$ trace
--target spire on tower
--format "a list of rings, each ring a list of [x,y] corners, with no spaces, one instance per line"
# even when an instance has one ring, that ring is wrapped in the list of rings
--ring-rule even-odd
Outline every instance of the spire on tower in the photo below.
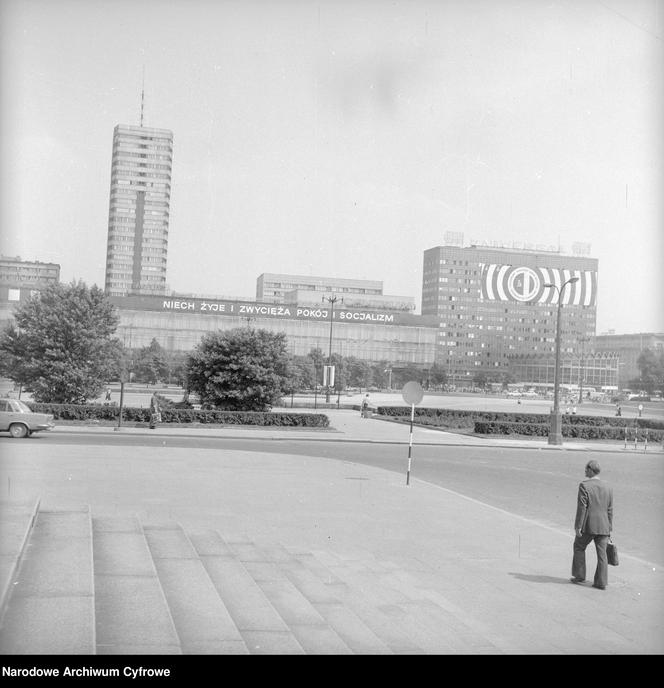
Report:
[[[144,111],[144,96],[145,74],[145,67],[143,64],[142,92],[141,90],[141,101],[140,122],[140,126],[143,127]]]

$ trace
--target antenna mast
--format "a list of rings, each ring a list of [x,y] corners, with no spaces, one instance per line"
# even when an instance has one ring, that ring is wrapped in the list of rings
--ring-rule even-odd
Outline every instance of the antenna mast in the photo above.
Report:
[[[143,127],[144,111],[144,95],[145,73],[145,66],[143,66],[142,90],[141,93],[141,101],[140,122],[140,126]]]

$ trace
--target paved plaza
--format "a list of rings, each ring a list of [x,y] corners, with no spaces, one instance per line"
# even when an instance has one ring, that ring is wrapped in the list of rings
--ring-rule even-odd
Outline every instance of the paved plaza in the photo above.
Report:
[[[52,462],[47,444],[5,442],[5,466],[31,466],[32,479],[14,486],[13,498],[26,501],[38,494],[45,513],[90,507],[94,532],[102,544],[134,518],[148,539],[160,579],[175,611],[171,611],[181,641],[164,647],[184,653],[260,652],[261,642],[285,642],[283,653],[510,654],[660,654],[664,648],[664,578],[658,565],[623,553],[619,567],[611,569],[607,591],[569,584],[573,533],[522,517],[421,480],[415,474],[407,487],[403,475],[351,462],[270,452],[269,445],[295,436],[321,441],[407,443],[408,427],[378,419],[361,419],[355,411],[329,410],[330,428],[323,430],[233,427],[219,428],[122,428],[122,434],[156,433],[164,439],[163,447],[141,447],[130,462],[117,446],[67,445],[67,460]],[[206,593],[211,575],[227,612],[234,620],[232,641],[200,638],[188,614],[205,606],[178,576],[193,565],[189,554],[179,564],[169,559],[173,547],[155,536],[189,539],[208,571]],[[221,449],[179,449],[167,446],[168,437],[179,433],[194,438],[200,436],[263,438],[266,451],[239,452]],[[415,444],[511,446],[518,451],[519,441],[468,437],[424,428],[414,428]],[[265,609],[267,599],[289,631],[256,630],[242,614]],[[242,591],[215,577],[223,566],[245,575]],[[551,449],[541,440],[542,451],[588,451],[591,443],[571,442]],[[57,433],[109,433],[108,427],[57,427]],[[97,652],[128,651],[118,639],[97,648]],[[227,549],[210,549],[213,534]],[[114,552],[126,566],[124,550],[115,546]],[[588,568],[594,568],[594,552],[588,551]],[[249,606],[236,609],[239,594]],[[605,445],[604,451],[619,451],[618,447]]]

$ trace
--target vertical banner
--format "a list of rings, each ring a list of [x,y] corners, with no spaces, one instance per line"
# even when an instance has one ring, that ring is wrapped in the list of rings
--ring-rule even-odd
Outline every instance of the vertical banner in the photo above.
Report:
[[[329,365],[323,365],[323,386],[330,386],[330,387],[334,386],[335,380],[335,366]]]

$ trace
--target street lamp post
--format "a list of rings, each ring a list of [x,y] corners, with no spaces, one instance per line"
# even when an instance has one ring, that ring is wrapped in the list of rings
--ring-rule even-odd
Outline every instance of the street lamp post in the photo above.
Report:
[[[566,281],[559,287],[552,283],[543,285],[548,288],[555,288],[558,292],[557,318],[556,323],[555,354],[554,391],[554,405],[551,414],[551,419],[550,430],[548,438],[548,443],[554,445],[562,445],[562,415],[560,411],[559,404],[560,364],[561,314],[563,302],[563,293],[566,286],[578,281],[579,277],[572,277]]]
[[[583,385],[585,373],[585,343],[590,341],[590,337],[580,337],[581,347],[581,353],[579,373],[579,395],[578,402],[580,406],[583,402]]]
[[[328,362],[328,383],[326,389],[326,403],[330,403],[330,388],[331,366],[332,344],[333,323],[334,311],[334,304],[339,300],[337,296],[327,297],[322,297],[322,302],[328,301],[331,305],[330,312],[330,328],[329,339]],[[343,303],[343,297],[340,302]]]

